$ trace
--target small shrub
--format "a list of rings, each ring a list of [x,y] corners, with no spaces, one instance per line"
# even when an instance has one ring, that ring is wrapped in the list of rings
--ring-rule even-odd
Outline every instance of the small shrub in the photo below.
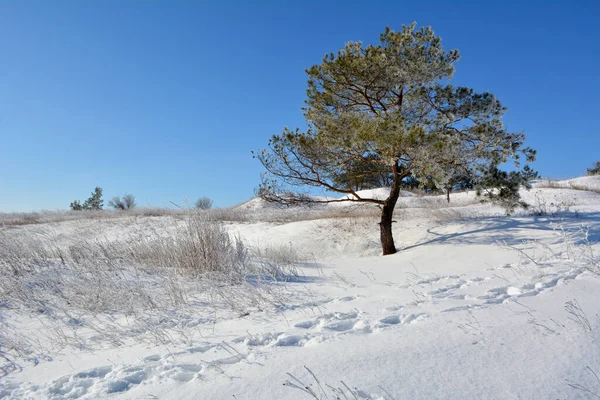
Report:
[[[213,200],[207,197],[202,197],[197,200],[195,204],[195,208],[201,210],[207,210],[211,208],[213,204]]]

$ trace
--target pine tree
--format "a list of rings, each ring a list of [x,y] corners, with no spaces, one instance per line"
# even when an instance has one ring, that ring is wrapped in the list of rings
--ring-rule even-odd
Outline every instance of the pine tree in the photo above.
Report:
[[[83,208],[86,210],[102,210],[102,206],[104,205],[104,200],[102,200],[102,188],[100,187],[96,187],[92,193],[92,194],[83,204]]]
[[[83,208],[81,204],[78,200],[74,200],[76,201],[71,202],[70,206],[71,210],[75,211],[79,211],[83,210]]]
[[[326,55],[321,63],[308,69],[308,84],[306,105],[303,109],[308,127],[306,131],[284,129],[282,133],[271,138],[268,148],[254,154],[267,170],[256,193],[266,200],[290,204],[306,202],[328,202],[332,200],[315,199],[296,189],[303,186],[316,187],[348,195],[342,201],[370,202],[381,206],[380,235],[383,254],[396,253],[392,232],[393,213],[404,180],[411,176],[421,181],[434,181],[438,187],[446,187],[453,177],[453,165],[461,165],[472,174],[475,180],[512,158],[518,167],[519,156],[524,155],[527,161],[534,161],[535,151],[523,147],[525,134],[508,132],[501,122],[506,107],[491,93],[476,93],[473,89],[448,85],[460,53],[456,50],[444,51],[439,38],[430,27],[417,28],[414,22],[397,33],[388,28],[381,34],[379,44],[365,46],[360,42],[350,42],[340,51]],[[383,169],[391,180],[389,197],[383,200],[360,197],[353,182],[358,170],[362,182],[382,174]],[[510,175],[497,175],[493,183],[498,184],[500,178],[510,179]],[[518,190],[505,194],[518,198]]]
[[[70,208],[75,211],[90,210],[101,210],[103,207],[102,192],[102,188],[96,187],[94,191],[88,199],[87,199],[82,205],[78,199],[70,203]]]

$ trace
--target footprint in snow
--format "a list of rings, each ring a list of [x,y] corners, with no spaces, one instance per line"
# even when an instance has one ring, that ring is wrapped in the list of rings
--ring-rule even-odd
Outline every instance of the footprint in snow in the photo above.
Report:
[[[398,324],[401,322],[400,316],[398,315],[392,315],[390,316],[389,316],[379,320],[380,323],[393,325]]]
[[[429,315],[425,313],[413,313],[402,316],[400,315],[393,315],[380,319],[377,325],[379,327],[383,327],[387,325],[397,325],[399,324],[406,325],[424,320],[424,319],[428,318]]]
[[[352,330],[357,322],[356,318],[350,320],[345,320],[328,324],[324,325],[324,328],[330,330],[341,332]]]

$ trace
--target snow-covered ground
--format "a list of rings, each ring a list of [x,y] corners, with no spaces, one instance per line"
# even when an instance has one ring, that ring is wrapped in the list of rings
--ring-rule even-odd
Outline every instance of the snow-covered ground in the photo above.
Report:
[[[494,206],[479,204],[473,193],[457,193],[447,205],[444,197],[403,196],[399,203],[394,233],[399,252],[391,256],[379,256],[377,214],[363,211],[342,215],[337,204],[329,219],[324,211],[315,218],[295,218],[296,222],[230,222],[225,225],[230,233],[241,238],[257,257],[266,257],[283,264],[295,261],[299,273],[282,282],[262,283],[268,306],[230,304],[196,293],[193,278],[185,278],[189,299],[177,306],[156,307],[160,319],[143,333],[133,322],[117,321],[126,337],[109,343],[94,339],[92,325],[101,317],[74,313],[59,334],[43,315],[16,306],[11,293],[0,291],[0,325],[10,336],[0,336],[0,355],[17,359],[3,339],[17,337],[50,352],[19,358],[17,369],[0,360],[0,398],[254,399],[600,399],[600,193],[577,190],[566,184],[560,188],[536,188],[522,194],[533,209],[508,218]],[[185,223],[181,216],[123,218],[74,220],[3,229],[5,237],[44,242],[63,248],[99,241],[121,243],[132,237],[177,235]],[[241,208],[251,212],[305,212],[296,210],[270,210],[254,200]],[[157,274],[152,286],[159,290],[165,284]],[[598,185],[599,179],[581,178],[586,185]],[[141,285],[150,285],[143,277],[137,276]],[[152,319],[152,309],[142,315]]]

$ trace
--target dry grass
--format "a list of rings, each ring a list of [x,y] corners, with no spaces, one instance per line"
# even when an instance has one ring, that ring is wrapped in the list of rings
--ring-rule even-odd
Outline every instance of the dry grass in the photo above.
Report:
[[[333,385],[321,381],[312,370],[304,366],[305,373],[309,376],[303,380],[290,373],[287,373],[289,379],[282,384],[285,386],[297,390],[297,393],[304,393],[303,398],[318,400],[335,400],[339,399],[356,400],[374,400],[375,398],[385,400],[395,400],[393,396],[382,387],[377,385],[377,389],[384,394],[379,394],[374,397],[368,394],[364,390],[360,390],[353,385],[349,385],[342,380]]]
[[[564,189],[568,189],[586,191],[592,192],[600,194],[600,188],[592,186],[588,184],[584,184],[570,181],[562,181],[549,179],[545,179],[536,183],[535,186],[537,188],[547,188]]]
[[[288,293],[281,282],[299,274],[294,265],[294,253],[285,254],[286,265],[280,265],[282,252],[264,252],[261,259],[252,258],[239,238],[231,237],[220,222],[207,219],[206,213],[189,213],[182,229],[173,234],[122,238],[118,241],[98,240],[77,241],[61,245],[38,231],[0,230],[0,321],[0,375],[19,369],[19,362],[36,362],[65,348],[92,349],[104,346],[120,346],[132,339],[157,344],[165,344],[179,341],[192,342],[201,324],[214,324],[218,318],[226,318],[259,310],[279,310],[288,303]],[[24,332],[7,321],[23,317],[37,321],[42,327]]]
[[[195,276],[201,276],[209,274],[226,274],[239,277],[243,275],[248,262],[248,256],[246,247],[239,238],[231,238],[225,228],[219,223],[206,218],[201,212],[186,218],[184,227],[175,236],[157,237],[148,239],[144,238],[130,244],[128,250],[133,264],[146,265],[156,268],[175,268],[177,271]]]
[[[124,211],[103,210],[99,211],[46,211],[26,213],[0,213],[0,227],[15,227],[35,224],[56,223],[81,220],[102,220],[117,219],[125,217],[144,217],[171,216],[179,218],[185,218],[202,213],[207,218],[215,221],[243,223],[265,222],[280,223],[285,223],[317,219],[338,218],[368,214],[378,214],[377,208],[371,205],[351,205],[346,207],[294,207],[281,209],[277,208],[271,208],[255,210],[247,210],[236,208],[220,208],[202,211],[188,209],[140,208]]]
[[[121,218],[125,216],[136,216],[143,217],[172,215],[170,216],[180,216],[185,214],[185,211],[163,208],[135,208],[130,210],[122,211],[107,210],[73,211],[60,210],[56,211],[45,211],[25,213],[0,213],[0,227],[14,227],[34,224],[57,223],[68,221],[82,220],[111,219]]]

